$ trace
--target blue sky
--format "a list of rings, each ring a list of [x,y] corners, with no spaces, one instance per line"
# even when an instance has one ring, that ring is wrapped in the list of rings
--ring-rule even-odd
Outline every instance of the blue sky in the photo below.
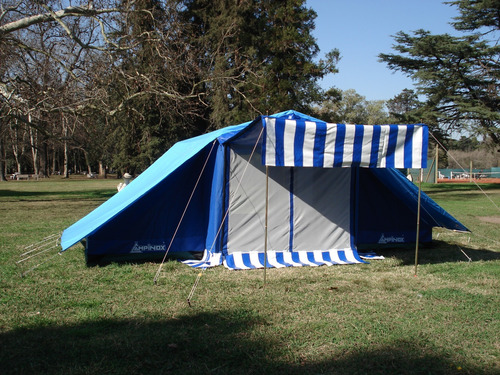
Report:
[[[339,73],[327,77],[321,82],[321,86],[326,89],[334,86],[343,90],[352,89],[369,100],[384,100],[391,99],[405,88],[413,88],[412,81],[399,73],[391,72],[384,63],[378,62],[378,53],[391,53],[394,40],[391,36],[400,31],[410,32],[419,29],[425,29],[437,34],[444,33],[457,34],[449,23],[458,13],[455,7],[444,4],[439,0],[307,0],[306,6],[315,10],[318,16],[315,21],[316,28],[313,32],[321,51],[319,57],[323,57],[325,53],[335,48],[339,49],[342,59],[338,65]]]

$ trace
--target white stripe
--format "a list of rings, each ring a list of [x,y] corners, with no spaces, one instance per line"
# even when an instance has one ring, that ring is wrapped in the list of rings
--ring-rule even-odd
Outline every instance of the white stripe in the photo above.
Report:
[[[404,147],[405,143],[406,131],[407,130],[406,126],[398,126],[397,143],[395,151],[394,159],[395,163],[395,168],[404,168]]]
[[[250,252],[249,255],[251,265],[252,265],[257,268],[264,268],[264,264],[260,262],[259,257],[259,252]]]
[[[346,262],[340,259],[338,255],[338,251],[330,251],[330,256],[332,260],[333,261],[338,264],[346,264]]]
[[[209,252],[205,250],[205,254],[202,259],[198,260],[186,260],[181,262],[191,267],[206,267],[206,268],[218,266],[222,264],[221,257],[222,253],[209,253]]]
[[[360,166],[364,167],[368,167],[370,162],[373,132],[373,126],[365,126],[364,129],[362,148],[361,162]]]
[[[307,258],[309,252],[307,251],[298,251],[300,261],[303,265],[314,266],[319,266],[315,263],[313,263],[308,260],[308,256]]]
[[[314,150],[314,146],[316,134],[317,126],[316,122],[305,121],[305,129],[303,149],[303,167],[313,167]]]
[[[294,148],[294,144],[296,128],[296,120],[285,120],[284,139],[284,166],[294,166],[294,156],[295,152]]]
[[[379,152],[378,156],[377,167],[381,168],[385,168],[386,166],[386,158],[388,146],[389,133],[389,129],[390,129],[388,125],[381,125],[381,129],[379,143]]]
[[[345,134],[343,154],[342,167],[350,167],[353,159],[353,149],[355,130],[355,125],[349,124],[347,125],[346,126],[346,130]]]
[[[334,159],[335,144],[337,131],[337,124],[327,124],[327,127],[325,141],[324,156],[323,167],[328,168],[333,167]]]
[[[265,153],[266,159],[266,165],[275,166],[276,164],[276,144],[275,129],[275,125],[276,119],[272,118],[266,118],[266,155]]]
[[[413,144],[412,151],[412,167],[415,168],[421,168],[422,166],[422,159],[423,137],[423,127],[421,126],[416,126],[414,129],[412,140],[412,146]]]
[[[214,266],[222,264],[221,258],[222,260],[222,254],[220,253],[212,253],[210,257],[210,265],[212,265]]]
[[[268,251],[267,254],[267,260],[268,266],[272,266],[276,268],[282,268],[287,267],[283,264],[278,262],[276,256],[277,252],[275,251]]]
[[[360,263],[359,260],[356,259],[354,255],[354,253],[352,249],[346,249],[344,250],[346,257],[346,258],[349,262],[356,263]]]
[[[330,265],[336,265],[336,261],[338,253],[338,250],[329,250],[327,251],[330,257],[330,261],[327,263]]]

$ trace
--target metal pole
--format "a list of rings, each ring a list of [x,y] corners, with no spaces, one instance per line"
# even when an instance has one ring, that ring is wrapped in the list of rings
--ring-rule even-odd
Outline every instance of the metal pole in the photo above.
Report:
[[[417,275],[418,256],[419,242],[420,220],[421,197],[421,188],[422,178],[420,178],[419,181],[418,199],[417,212],[417,218],[416,235],[416,239],[415,260],[415,271],[414,273],[416,277]]]
[[[438,183],[439,173],[438,169],[439,167],[439,148],[437,144],[435,147],[435,162],[436,160],[435,167],[435,179],[434,183],[436,184]]]
[[[264,242],[265,240],[264,249],[264,288],[266,285],[266,280],[267,262],[267,258],[268,236],[268,211],[269,185],[268,183],[269,179],[269,168],[266,164],[266,184],[265,217],[265,235]]]
[[[472,182],[473,179],[472,174],[473,164],[472,160],[470,160],[469,173],[469,182],[473,183]]]

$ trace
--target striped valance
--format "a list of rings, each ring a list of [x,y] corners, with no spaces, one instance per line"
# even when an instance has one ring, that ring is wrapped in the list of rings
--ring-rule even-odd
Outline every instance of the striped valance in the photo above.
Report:
[[[194,268],[208,268],[217,266],[222,264],[229,269],[236,270],[262,268],[275,268],[305,266],[338,265],[347,264],[364,263],[365,261],[360,257],[355,249],[347,248],[349,249],[329,250],[301,251],[294,252],[286,251],[267,251],[267,260],[264,252],[235,252],[224,256],[220,253],[213,253],[206,251],[201,260],[188,260],[182,262]]]
[[[302,167],[352,167],[357,166],[375,168],[425,168],[427,163],[428,131],[426,125],[361,125],[337,124],[291,119],[265,118],[265,136],[263,144],[262,156],[264,165],[273,166]]]

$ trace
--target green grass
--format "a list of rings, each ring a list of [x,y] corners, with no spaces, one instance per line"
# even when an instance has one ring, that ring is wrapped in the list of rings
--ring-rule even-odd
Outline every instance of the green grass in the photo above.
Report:
[[[425,190],[439,203],[472,230],[472,235],[436,230],[434,244],[420,249],[418,276],[414,276],[414,249],[379,250],[387,259],[360,265],[267,270],[267,285],[263,288],[263,271],[230,271],[221,267],[204,271],[190,307],[185,301],[199,272],[176,262],[166,262],[157,286],[152,285],[158,263],[115,264],[88,268],[84,263],[83,248],[79,245],[50,260],[22,278],[16,262],[24,247],[70,225],[115,193],[118,180],[51,180],[0,183],[0,374],[11,374],[500,374],[499,299],[500,275],[499,226],[477,219],[486,216],[500,216],[485,197],[472,185],[425,185]],[[496,204],[500,205],[499,185],[483,187]]]

